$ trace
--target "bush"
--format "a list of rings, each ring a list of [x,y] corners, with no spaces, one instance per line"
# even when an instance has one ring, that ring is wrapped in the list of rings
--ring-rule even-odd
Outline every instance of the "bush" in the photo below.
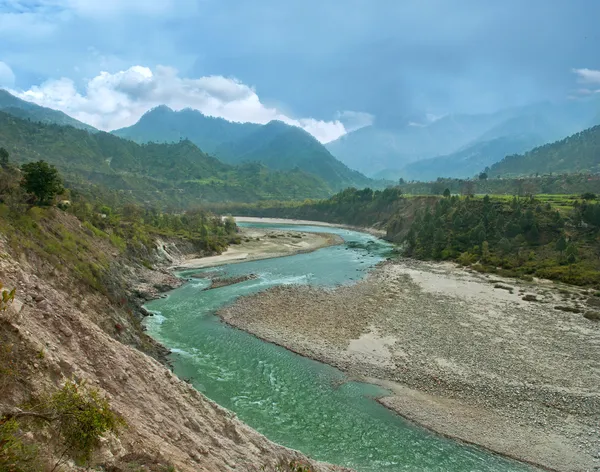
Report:
[[[18,422],[14,419],[0,420],[0,471],[15,472],[39,472],[42,468],[38,455],[37,447],[23,442],[20,435]]]

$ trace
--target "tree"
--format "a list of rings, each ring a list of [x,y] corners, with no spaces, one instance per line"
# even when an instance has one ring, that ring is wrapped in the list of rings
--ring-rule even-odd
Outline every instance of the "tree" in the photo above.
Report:
[[[567,257],[567,262],[571,265],[575,263],[577,259],[577,256],[578,252],[576,246],[573,244],[569,244],[566,249],[565,253]]]
[[[563,237],[565,236],[562,236],[556,241],[555,248],[559,252],[562,260],[563,251],[564,252],[567,247],[567,243],[565,238]]]
[[[443,195],[445,198],[449,198],[451,195],[450,189],[446,188],[443,193]]]
[[[479,174],[479,180],[487,180],[488,178],[488,174],[485,172],[483,172]]]
[[[35,196],[36,200],[39,205],[47,205],[51,204],[55,196],[64,191],[61,178],[56,168],[42,160],[41,161],[25,164],[21,167],[23,174],[21,185],[27,192]]]
[[[0,166],[4,169],[8,168],[9,164],[9,155],[8,151],[4,148],[0,146]]]

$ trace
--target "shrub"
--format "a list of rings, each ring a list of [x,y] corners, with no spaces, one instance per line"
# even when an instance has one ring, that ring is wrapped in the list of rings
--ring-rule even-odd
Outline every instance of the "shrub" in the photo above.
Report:
[[[101,397],[98,391],[87,387],[85,382],[79,384],[73,381],[67,381],[64,386],[48,398],[34,405],[34,408],[25,411],[20,409],[4,418],[4,421],[14,421],[30,418],[37,422],[43,422],[49,425],[51,437],[55,440],[59,458],[53,470],[57,468],[67,457],[71,457],[79,464],[89,463],[93,451],[98,447],[101,437],[107,433],[117,434],[119,430],[125,423],[121,416],[112,411],[107,400]]]
[[[38,455],[37,447],[23,442],[20,436],[18,422],[14,419],[0,419],[0,471],[15,472],[36,472],[42,469]]]
[[[15,294],[15,290],[14,287],[11,291],[5,290],[3,290],[3,285],[0,281],[0,312],[5,311],[12,302],[13,302]]]

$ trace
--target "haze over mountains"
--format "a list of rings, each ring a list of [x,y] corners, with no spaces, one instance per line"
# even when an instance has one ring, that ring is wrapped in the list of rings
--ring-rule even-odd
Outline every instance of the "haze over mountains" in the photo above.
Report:
[[[560,139],[599,123],[600,113],[600,98],[594,97],[587,100],[569,101],[561,103],[543,103],[504,110],[492,114],[472,115],[448,115],[428,124],[420,125],[413,123],[394,129],[375,124],[350,133],[326,145],[333,155],[349,166],[377,178],[429,180],[439,177],[470,177],[509,154],[524,152],[536,146]]]
[[[202,182],[203,190],[192,190],[211,200],[225,199],[298,198],[325,196],[347,187],[383,187],[386,181],[370,179],[352,168],[360,169],[377,179],[430,181],[439,177],[470,178],[491,167],[491,176],[514,176],[548,172],[597,172],[599,162],[597,128],[579,132],[600,122],[600,97],[556,104],[543,103],[481,115],[449,115],[425,125],[414,123],[394,128],[389,121],[385,127],[377,123],[351,133],[325,146],[301,128],[275,120],[265,124],[231,122],[221,118],[212,118],[192,109],[175,111],[166,106],[159,106],[145,113],[135,125],[106,134],[61,112],[24,101],[0,89],[0,111],[25,120],[54,126],[35,128],[40,136],[31,139],[39,146],[44,139],[49,161],[103,185],[119,173],[118,188],[149,191],[156,183],[133,184],[132,175],[159,180],[171,186],[186,181]],[[31,144],[10,141],[24,132],[15,130],[15,126],[33,132],[26,123],[3,116],[0,122],[13,125],[11,133],[3,132],[4,144],[23,153],[23,149],[31,149]],[[153,143],[162,145],[132,148],[129,140],[142,144]],[[206,193],[207,178],[212,180],[212,190]],[[30,157],[44,154],[44,148],[40,147]],[[339,155],[346,164],[335,158],[332,152]],[[215,182],[224,187],[215,191]]]

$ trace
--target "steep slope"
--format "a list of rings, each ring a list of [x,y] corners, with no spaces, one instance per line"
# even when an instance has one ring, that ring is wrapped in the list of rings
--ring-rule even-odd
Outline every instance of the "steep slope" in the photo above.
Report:
[[[72,126],[76,128],[86,130],[92,132],[97,132],[96,128],[75,119],[60,111],[40,106],[30,102],[17,98],[4,89],[0,89],[0,110],[4,112],[23,119],[28,119],[32,121],[49,124],[56,124],[66,126]]]
[[[185,109],[177,112],[163,105],[151,110],[144,114],[137,123],[129,127],[119,129],[112,132],[114,135],[132,140],[138,143],[157,142],[176,142],[183,139],[188,139],[208,153],[212,153],[223,143],[239,139],[258,129],[261,125],[250,123],[241,123],[231,122],[221,118],[215,118],[207,116],[196,110],[190,109]]]
[[[217,149],[215,153],[221,160],[233,164],[244,162],[260,162],[272,169],[281,170],[288,170],[297,168],[321,178],[335,189],[351,186],[367,186],[373,183],[368,178],[356,171],[352,170],[333,157],[326,148],[307,132],[297,127],[288,125],[279,121],[272,121],[252,133],[238,140],[224,144]]]
[[[43,159],[57,166],[65,175],[70,182],[85,186],[90,182],[100,184],[114,190],[127,191],[124,195],[138,201],[162,205],[188,206],[203,201],[255,201],[261,199],[318,198],[330,195],[331,189],[320,179],[301,171],[286,172],[270,171],[263,166],[255,165],[237,167],[225,164],[203,152],[190,141],[183,141],[173,144],[153,144],[141,145],[103,132],[93,133],[68,127],[35,123],[18,119],[10,115],[0,112],[0,146],[7,148],[13,160],[19,163]]]
[[[522,155],[509,155],[491,167],[490,175],[503,177],[535,174],[556,173],[591,172],[600,172],[600,126],[596,126],[568,137],[562,140],[536,148]]]
[[[5,206],[0,205],[0,281],[8,288],[16,288],[15,300],[6,312],[0,313],[0,418],[15,408],[56,391],[66,379],[76,379],[96,389],[128,423],[117,436],[111,435],[102,440],[89,470],[140,471],[220,472],[227,470],[288,470],[286,465],[295,459],[318,472],[344,470],[311,461],[299,453],[274,444],[170,372],[167,367],[136,348],[154,343],[142,331],[139,321],[122,298],[137,292],[139,280],[171,287],[177,282],[166,271],[149,269],[150,264],[160,267],[170,263],[164,250],[164,243],[156,239],[146,255],[146,264],[115,246],[98,228],[93,232],[73,216],[59,210],[34,208],[21,215],[9,216]],[[40,458],[50,466],[1,469],[34,471],[50,470],[60,457],[69,458],[69,451],[53,445],[43,422],[35,423],[22,421],[20,434],[30,443],[40,445]],[[120,293],[107,293],[91,288],[79,275],[81,266],[93,266],[101,262],[110,266],[112,284],[120,289]],[[67,251],[63,244],[77,245],[74,255],[81,261],[61,260],[56,248]],[[171,240],[168,250],[184,249],[190,244],[180,240]],[[69,460],[59,466],[65,472],[83,471]]]

